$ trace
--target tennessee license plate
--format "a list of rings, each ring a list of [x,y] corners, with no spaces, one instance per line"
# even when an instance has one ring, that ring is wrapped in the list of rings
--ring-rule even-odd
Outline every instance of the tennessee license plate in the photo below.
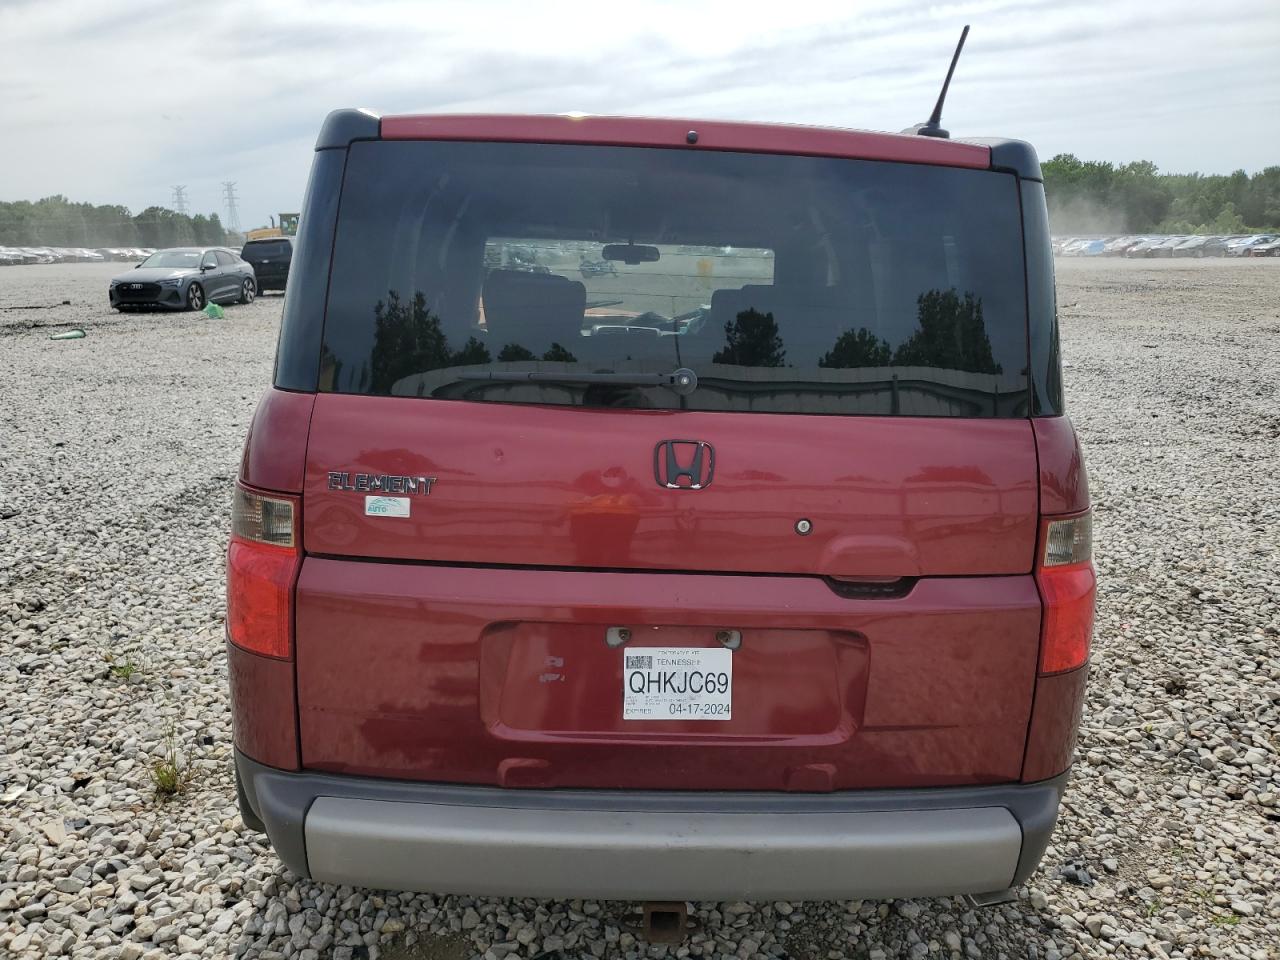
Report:
[[[711,720],[726,721],[732,719],[732,651],[725,648],[680,648],[634,647],[623,650],[623,720]]]

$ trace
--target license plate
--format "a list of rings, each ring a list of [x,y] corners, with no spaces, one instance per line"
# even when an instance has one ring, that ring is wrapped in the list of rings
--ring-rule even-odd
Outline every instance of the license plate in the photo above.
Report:
[[[713,720],[726,721],[732,719],[732,651],[725,648],[678,648],[634,647],[623,650],[623,720]]]

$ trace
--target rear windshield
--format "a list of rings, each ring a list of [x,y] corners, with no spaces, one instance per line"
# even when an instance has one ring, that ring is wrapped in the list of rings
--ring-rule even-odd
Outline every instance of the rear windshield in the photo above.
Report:
[[[1027,416],[1025,287],[1016,178],[979,170],[808,157],[667,149],[466,142],[369,142],[352,144],[345,173],[324,328],[319,384],[322,391],[493,402],[783,413]],[[676,391],[653,381],[680,369],[694,372],[697,387]]]
[[[246,259],[253,259],[267,257],[288,256],[292,250],[289,240],[270,240],[268,241],[256,241],[245,244],[241,252],[241,256]]]

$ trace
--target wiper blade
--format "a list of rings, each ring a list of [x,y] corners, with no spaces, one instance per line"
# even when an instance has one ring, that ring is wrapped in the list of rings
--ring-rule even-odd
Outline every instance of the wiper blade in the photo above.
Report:
[[[667,388],[681,396],[688,396],[697,389],[698,378],[692,369],[680,368],[670,373],[639,373],[617,372],[588,373],[529,371],[516,372],[506,371],[464,371],[457,374],[457,380],[505,383],[601,384],[632,386],[658,386]]]

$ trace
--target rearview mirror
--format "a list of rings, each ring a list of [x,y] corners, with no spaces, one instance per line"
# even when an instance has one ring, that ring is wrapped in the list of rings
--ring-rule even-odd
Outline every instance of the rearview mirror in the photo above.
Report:
[[[603,259],[607,261],[619,261],[631,265],[646,263],[658,262],[660,258],[660,252],[657,246],[628,244],[611,244],[604,247],[602,253]]]
[[[217,264],[209,263],[201,263],[200,269],[202,272],[210,270],[215,268]]]

